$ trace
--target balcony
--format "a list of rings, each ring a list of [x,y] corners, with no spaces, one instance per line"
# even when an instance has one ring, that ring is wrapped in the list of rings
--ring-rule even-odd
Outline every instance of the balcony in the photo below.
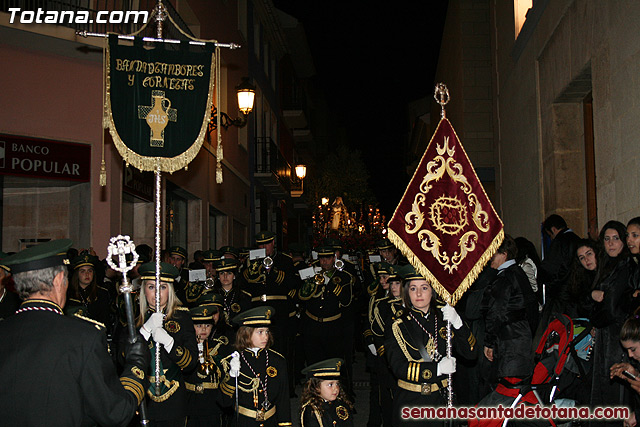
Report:
[[[282,91],[282,110],[283,118],[288,128],[293,129],[298,129],[305,128],[309,125],[305,111],[306,100],[303,92],[299,89],[295,83],[284,85]]]
[[[290,194],[291,186],[292,169],[290,164],[286,160],[273,140],[268,137],[257,137],[255,147],[255,167],[254,176],[256,180],[276,198],[281,199]]]

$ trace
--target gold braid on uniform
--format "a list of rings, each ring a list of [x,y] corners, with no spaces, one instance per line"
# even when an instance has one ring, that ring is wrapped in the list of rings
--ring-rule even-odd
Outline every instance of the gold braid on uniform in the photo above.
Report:
[[[418,350],[406,342],[400,330],[400,323],[402,323],[402,319],[392,324],[392,330],[393,334],[396,339],[401,350],[409,362],[421,362],[422,358],[418,359],[412,358],[407,349],[407,345],[413,349]]]
[[[322,419],[319,413],[311,403],[312,402],[308,402],[303,405],[300,417],[301,417],[301,427],[305,427],[304,422],[304,411],[307,409],[311,410],[315,416],[318,422],[319,426],[320,427],[324,427],[322,420]]]

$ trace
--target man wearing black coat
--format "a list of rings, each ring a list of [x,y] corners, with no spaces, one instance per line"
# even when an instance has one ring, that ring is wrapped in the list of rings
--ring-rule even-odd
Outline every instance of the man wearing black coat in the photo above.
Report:
[[[3,426],[45,425],[50,426],[74,426],[97,425],[105,426],[128,425],[144,395],[149,383],[143,371],[149,362],[145,343],[141,340],[129,347],[125,367],[119,379],[108,352],[105,332],[90,323],[74,317],[64,316],[62,310],[65,304],[68,284],[66,251],[72,245],[70,240],[62,239],[29,248],[3,260],[11,269],[17,290],[25,300],[15,315],[0,323],[0,410]]]

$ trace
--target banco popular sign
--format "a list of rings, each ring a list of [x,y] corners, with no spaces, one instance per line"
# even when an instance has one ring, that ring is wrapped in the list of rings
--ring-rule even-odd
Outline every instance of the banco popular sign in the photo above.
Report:
[[[86,182],[90,181],[90,169],[91,149],[90,145],[54,141],[12,136],[0,135],[0,174],[64,180]]]

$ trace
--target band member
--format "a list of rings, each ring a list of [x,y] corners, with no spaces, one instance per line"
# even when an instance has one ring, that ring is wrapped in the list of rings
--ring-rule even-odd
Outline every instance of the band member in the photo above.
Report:
[[[211,302],[190,309],[191,317],[194,324],[198,345],[198,357],[199,365],[197,369],[186,375],[185,386],[188,392],[188,417],[187,426],[222,426],[221,396],[219,392],[219,382],[222,378],[220,359],[230,353],[228,337],[218,331],[224,331],[225,327],[220,328],[216,325],[224,324],[220,295],[214,295]]]
[[[11,276],[10,267],[1,264],[8,255],[0,251],[0,321],[12,316],[19,307],[21,303],[21,301],[18,295],[7,288],[7,284],[11,281]]]
[[[150,386],[147,394],[150,399],[148,407],[149,417],[152,423],[179,423],[183,426],[187,415],[187,395],[184,383],[183,374],[196,368],[198,361],[198,352],[194,326],[187,308],[182,307],[174,291],[174,280],[179,271],[171,264],[160,262],[160,304],[161,312],[156,312],[155,296],[156,292],[156,262],[151,262],[140,266],[142,286],[139,302],[141,315],[137,318],[137,325],[144,338],[148,341],[151,358],[151,363],[147,371],[150,378]],[[155,370],[156,345],[161,345],[160,370],[161,374],[160,389],[156,391]]]
[[[404,308],[402,298],[402,280],[397,271],[397,268],[389,265],[389,276],[387,280],[390,294],[376,301],[373,308],[371,329],[374,340],[375,366],[375,370],[379,384],[379,391],[378,402],[380,403],[383,426],[392,426],[392,407],[394,391],[396,387],[396,383],[395,378],[388,365],[385,352],[384,343],[385,331],[393,321],[404,313]]]
[[[217,275],[214,265],[214,263],[222,258],[222,252],[215,250],[208,250],[203,253],[202,265],[204,265],[206,273],[206,280],[203,282],[188,282],[186,287],[185,294],[186,303],[190,306],[195,306],[198,299],[201,295],[207,292],[212,292],[214,288]]]
[[[402,266],[409,264],[405,257],[400,254],[398,250],[391,242],[387,237],[378,241],[377,246],[380,255],[382,260],[392,265]]]
[[[235,346],[237,351],[222,361],[227,373],[221,385],[224,403],[235,406],[238,418],[237,427],[256,426],[268,427],[291,425],[290,404],[286,362],[283,356],[271,349],[273,339],[269,329],[275,310],[267,305],[244,311],[233,319],[234,324],[239,325]]]
[[[293,263],[290,256],[276,250],[275,243],[275,233],[268,231],[262,231],[256,234],[256,242],[259,248],[265,249],[266,258],[251,261],[248,268],[244,271],[242,288],[252,295],[251,301],[253,306],[271,306],[276,310],[272,324],[271,331],[274,337],[275,348],[289,356],[287,335],[290,304],[290,300],[299,285],[299,279],[294,270]]]
[[[353,426],[352,405],[340,384],[340,368],[344,363],[342,359],[335,358],[319,362],[308,367],[301,371],[308,379],[304,386],[302,396],[301,427],[346,426]]]
[[[167,252],[167,263],[173,265],[178,270],[179,274],[174,285],[175,292],[181,302],[186,302],[185,293],[188,285],[189,277],[189,269],[185,267],[187,259],[187,250],[180,246],[171,246]]]
[[[410,424],[411,420],[402,418],[402,408],[417,406],[442,406],[447,403],[444,392],[448,385],[447,375],[455,372],[455,357],[446,357],[447,333],[447,320],[452,324],[452,346],[460,356],[470,359],[477,356],[476,339],[452,306],[447,305],[439,309],[435,306],[435,294],[430,284],[408,264],[399,271],[404,280],[404,293],[405,313],[393,322],[385,331],[385,349],[391,369],[397,379],[397,394],[394,398],[393,411],[394,425]],[[442,425],[443,421],[438,420],[428,424]]]
[[[72,260],[73,272],[71,276],[67,298],[68,298],[67,306],[75,306],[79,305],[83,306],[86,317],[88,317],[99,322],[107,327],[107,335],[110,336],[113,329],[112,314],[110,296],[108,290],[98,285],[96,277],[96,266],[100,266],[100,261],[98,257],[91,255],[85,253]]]
[[[238,273],[238,260],[230,258],[223,258],[214,262],[214,267],[217,273],[217,282],[215,288],[215,292],[221,295],[222,299],[222,306],[224,310],[225,321],[230,324],[230,319],[245,310],[251,308],[251,295],[247,292],[241,289],[236,277]]]
[[[307,363],[312,364],[330,358],[343,356],[345,349],[343,340],[352,338],[344,336],[344,320],[343,315],[345,308],[351,303],[353,275],[335,268],[336,257],[332,247],[320,247],[315,249],[318,254],[318,261],[323,271],[314,278],[310,279],[304,284],[299,293],[299,298],[304,302],[304,310],[301,329],[304,342],[305,356]]]
[[[26,249],[2,260],[12,271],[16,288],[24,301],[16,314],[0,323],[0,383],[0,411],[3,425],[12,426],[34,425],[65,426],[85,425],[90,420],[92,424],[107,425],[126,425],[133,416],[137,407],[143,399],[149,383],[144,371],[150,360],[144,339],[128,346],[123,371],[119,380],[107,349],[106,334],[89,323],[63,314],[67,296],[68,278],[66,250],[73,244],[69,239],[52,241]]]

